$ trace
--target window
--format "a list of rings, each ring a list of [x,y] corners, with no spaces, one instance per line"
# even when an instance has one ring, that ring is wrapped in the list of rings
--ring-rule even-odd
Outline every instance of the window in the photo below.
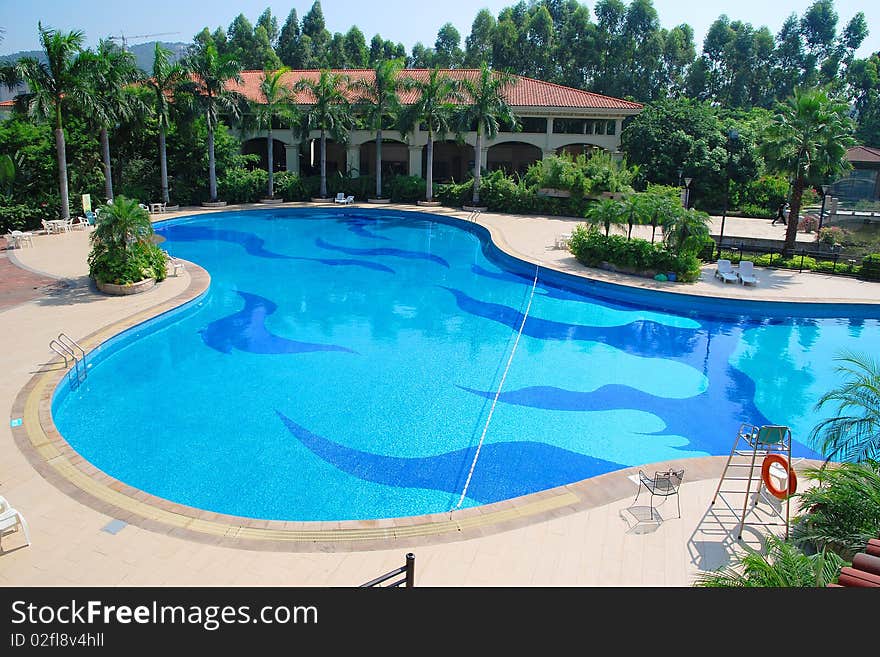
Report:
[[[585,134],[585,121],[582,119],[574,119],[556,118],[553,123],[553,133],[558,134]]]
[[[616,120],[608,120],[606,128],[606,135],[616,135]]]
[[[592,122],[595,126],[595,134],[600,135],[605,135],[605,127],[606,121],[602,120],[598,120]]]
[[[522,133],[546,133],[547,127],[547,119],[540,117],[524,117],[520,118],[521,128]]]

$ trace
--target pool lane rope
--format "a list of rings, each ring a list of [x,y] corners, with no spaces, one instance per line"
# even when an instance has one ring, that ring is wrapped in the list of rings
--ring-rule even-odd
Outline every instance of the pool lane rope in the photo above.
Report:
[[[515,354],[527,319],[530,311],[538,280],[539,265],[536,265],[535,275],[528,302],[515,340],[506,365],[497,389],[485,424],[461,495],[453,510],[460,509],[466,496],[483,444],[507,375],[512,363]]]

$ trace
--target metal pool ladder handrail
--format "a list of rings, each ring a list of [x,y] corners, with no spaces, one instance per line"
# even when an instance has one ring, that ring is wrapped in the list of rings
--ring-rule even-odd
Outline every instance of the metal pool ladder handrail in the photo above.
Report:
[[[64,358],[66,368],[68,365],[68,356],[72,358],[78,373],[80,361],[85,366],[86,352],[82,346],[65,333],[61,332],[57,337],[52,339],[49,344],[49,348],[54,352]],[[86,373],[86,368],[84,367],[82,372]]]

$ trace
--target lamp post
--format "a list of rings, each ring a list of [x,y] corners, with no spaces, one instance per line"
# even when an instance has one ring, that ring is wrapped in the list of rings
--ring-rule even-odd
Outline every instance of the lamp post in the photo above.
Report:
[[[731,160],[731,146],[738,138],[738,133],[735,129],[728,130],[728,139],[726,147],[727,153],[726,180],[724,201],[721,225],[718,246],[718,256],[720,259],[726,216],[728,210],[729,196],[730,170]]]
[[[687,177],[684,179],[685,183],[685,201],[684,206],[686,210],[689,205],[689,192],[691,183],[694,179],[691,177]]]
[[[826,201],[827,196],[831,186],[829,185],[822,185],[821,187],[823,196],[822,197],[822,203],[821,207],[820,214],[817,231],[820,231],[822,228],[824,216]]]

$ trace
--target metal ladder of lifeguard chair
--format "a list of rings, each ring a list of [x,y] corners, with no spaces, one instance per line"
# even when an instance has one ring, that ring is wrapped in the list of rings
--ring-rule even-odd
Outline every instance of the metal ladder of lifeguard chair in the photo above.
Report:
[[[749,423],[743,423],[740,427],[711,503],[713,506],[720,494],[731,511],[736,513],[724,497],[723,493],[743,494],[744,496],[737,536],[738,540],[742,540],[742,534],[748,513],[753,480],[757,479],[757,486],[754,490],[753,506],[757,506],[762,497],[768,504],[774,515],[784,522],[786,540],[789,533],[790,503],[791,494],[786,494],[784,502],[784,517],[764,495],[766,489],[762,476],[763,461],[773,454],[784,456],[789,469],[785,486],[789,491],[792,483],[793,471],[791,464],[791,432],[789,427],[777,425],[766,425],[758,427]],[[723,489],[725,482],[746,482],[745,490],[735,489]],[[768,526],[781,524],[777,522],[751,522],[750,525]]]

